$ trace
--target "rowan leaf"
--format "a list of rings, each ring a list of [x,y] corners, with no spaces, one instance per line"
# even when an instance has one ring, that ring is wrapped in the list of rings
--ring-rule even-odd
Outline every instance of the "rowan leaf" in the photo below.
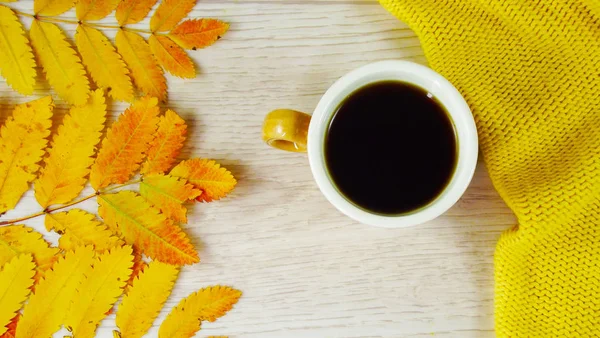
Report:
[[[132,80],[129,75],[129,71],[121,57],[116,51],[112,44],[102,32],[94,28],[83,25],[78,25],[75,37],[76,45],[81,56],[84,64],[95,83],[100,87],[108,89],[108,95],[117,100],[131,102],[134,97]]]
[[[24,33],[24,29],[15,13],[9,8],[4,6],[0,6],[0,75],[5,78],[8,84],[14,89],[20,93],[26,95],[30,95],[33,93],[36,74],[35,63],[33,53],[28,40]]]
[[[153,55],[147,42],[138,34],[130,31],[119,30],[115,38],[117,48],[130,70],[134,82],[139,89],[148,95],[156,97],[163,102],[166,98],[166,89],[167,91],[166,80],[162,70],[157,63]]]
[[[242,292],[226,286],[214,286],[212,287],[204,288],[182,300],[169,314],[160,327],[159,332],[159,338],[187,338],[191,337],[199,330],[201,321],[213,321],[222,316],[231,309],[241,296]]]
[[[10,322],[6,326],[7,330],[4,334],[0,335],[0,338],[15,338],[16,336],[16,328],[21,317],[21,316],[22,315],[18,314],[12,318]]]
[[[43,22],[36,19],[32,23],[30,31],[30,39],[40,63],[46,74],[47,80],[61,98],[73,105],[83,105],[87,100],[89,89],[89,83],[79,57],[71,46],[60,28],[53,23]]]
[[[62,236],[59,239],[59,248],[65,251],[70,251],[82,246],[93,246],[96,252],[104,252],[112,248],[125,244],[116,236],[103,224],[95,219],[95,215],[91,214],[79,209],[74,209],[66,212],[47,214],[45,218],[45,226],[48,231],[54,230]]]
[[[177,267],[156,261],[152,261],[146,268],[134,281],[132,286],[119,305],[116,317],[116,323],[120,330],[121,338],[140,338],[149,330],[171,292],[179,272]]]
[[[214,161],[205,159],[191,159],[180,162],[176,167],[171,170],[170,175],[183,178],[193,185],[196,188],[201,190],[202,194],[197,197],[197,201],[202,202],[211,202],[225,197],[235,186],[237,182],[231,173],[226,169],[222,167]]]
[[[156,4],[157,0],[124,0],[119,3],[117,8],[115,16],[120,26],[123,26],[129,24],[133,24],[142,21],[147,15],[153,6]]]
[[[53,106],[52,100],[49,96],[38,100],[16,106],[12,115],[0,130],[0,214],[15,207],[21,197],[29,188],[29,182],[33,181],[36,173],[39,168],[38,162],[42,159],[50,131]]]
[[[121,0],[77,0],[76,6],[76,15],[79,21],[89,21],[98,20],[102,19],[112,12],[117,6]]]
[[[108,131],[91,171],[90,178],[91,185],[97,190],[113,183],[123,183],[132,177],[144,158],[152,140],[159,120],[157,116],[159,111],[157,98],[144,97],[133,104],[121,115]]]
[[[171,31],[168,36],[180,46],[186,49],[199,49],[207,47],[211,45],[222,37],[227,32],[229,28],[228,24],[216,19],[191,19],[184,21]]]
[[[150,148],[147,152],[147,160],[143,165],[141,171],[142,174],[164,173],[171,168],[184,144],[187,131],[187,126],[184,120],[173,111],[168,109],[163,117],[162,115],[158,124],[158,129],[154,138],[150,144]]]
[[[62,14],[72,8],[75,4],[75,0],[34,0],[34,12],[36,15],[51,16],[56,16]]]
[[[83,189],[90,171],[90,166],[94,161],[93,156],[100,139],[106,117],[106,106],[103,92],[100,88],[89,95],[89,100],[85,105],[72,107],[69,114],[65,117],[55,136],[52,141],[52,145],[44,161],[45,165],[41,171],[39,178],[35,182],[35,196],[39,204],[44,208],[52,204],[66,203],[77,197]]]
[[[171,30],[176,25],[184,18],[188,15],[195,5],[196,0],[165,0],[162,1],[150,20],[150,28],[152,32],[162,32]]]
[[[196,73],[194,63],[183,49],[166,36],[161,36],[151,35],[149,39],[149,44],[152,52],[161,66],[167,71],[173,75],[182,78],[196,78]]]
[[[48,337],[58,330],[64,319],[66,313],[74,299],[78,287],[91,270],[91,266],[94,261],[94,252],[92,247],[80,247],[73,251],[67,252],[65,257],[61,257],[53,267],[37,285],[35,291],[24,308],[22,316],[17,327],[16,338]]]
[[[19,1],[17,0],[0,0],[0,2],[6,2],[7,3]]]
[[[106,314],[112,307],[119,297],[123,292],[123,288],[130,275],[133,263],[132,248],[129,246],[114,248],[107,252],[101,255],[95,260],[92,271],[88,274],[78,289],[73,303],[65,319],[65,327],[72,333],[74,337],[93,337],[97,327]]]
[[[40,279],[46,270],[50,269],[59,257],[58,256],[59,248],[51,247],[49,243],[44,240],[42,234],[29,227],[22,225],[9,225],[0,227],[0,266],[5,264],[14,258],[20,255],[27,254],[33,255],[34,261],[37,267],[36,280]]]
[[[10,262],[3,265],[2,271],[0,271],[0,335],[4,334],[9,329],[6,327],[17,314],[23,303],[27,298],[31,291],[31,287],[34,283],[35,265],[31,254],[24,254],[13,258]]]
[[[195,189],[193,185],[189,184],[184,180],[173,176],[158,174],[152,174],[144,177],[140,185],[140,195],[157,208],[167,217],[179,223],[187,223],[186,209],[182,204],[187,201],[195,199],[201,194],[201,190]]]
[[[142,197],[130,191],[122,191],[115,194],[103,194],[98,197],[99,207],[98,212],[112,231],[119,232],[126,243],[130,244],[151,258],[168,264],[179,265],[191,264],[199,262],[198,254],[182,229],[153,207]]]
[[[135,248],[133,248],[133,263],[132,272],[126,284],[125,291],[124,293],[127,294],[134,281],[145,269],[148,265],[143,259],[143,256],[141,252]]]

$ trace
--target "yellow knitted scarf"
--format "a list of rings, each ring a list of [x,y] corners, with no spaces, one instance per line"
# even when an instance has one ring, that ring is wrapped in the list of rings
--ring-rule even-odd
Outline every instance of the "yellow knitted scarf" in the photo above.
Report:
[[[431,67],[449,79],[464,96],[472,109],[479,131],[481,148],[494,185],[518,219],[518,225],[501,236],[495,255],[495,320],[497,337],[600,337],[600,0],[380,0],[386,8],[413,28],[419,36]]]

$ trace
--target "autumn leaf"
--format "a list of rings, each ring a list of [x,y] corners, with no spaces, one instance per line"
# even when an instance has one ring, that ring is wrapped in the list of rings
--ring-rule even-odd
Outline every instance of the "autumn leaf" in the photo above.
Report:
[[[5,326],[8,325],[15,316],[30,293],[30,289],[34,282],[35,266],[31,254],[24,254],[13,258],[10,262],[3,265],[0,275],[0,335],[4,334],[9,329]]]
[[[49,337],[59,329],[72,302],[76,293],[76,289],[90,272],[91,266],[94,261],[94,252],[92,247],[80,247],[73,251],[67,252],[66,257],[61,257],[45,277],[36,286],[35,291],[24,308],[22,317],[17,328],[16,338]]]
[[[226,169],[222,167],[214,161],[203,159],[191,159],[179,163],[176,167],[171,170],[170,175],[183,178],[193,185],[196,188],[201,190],[202,194],[198,196],[197,200],[203,202],[211,202],[225,197],[235,186],[237,182],[231,173]]]
[[[89,21],[98,20],[102,19],[112,12],[117,6],[121,0],[77,0],[76,5],[76,13],[78,20],[83,21]]]
[[[0,44],[0,75],[5,78],[8,84],[14,89],[24,95],[31,95],[33,92],[36,74],[34,57],[28,40],[24,34],[24,29],[15,13],[9,8],[4,6],[0,6]]]
[[[30,31],[30,38],[38,59],[44,70],[47,79],[50,84],[56,91],[59,96],[69,103],[75,105],[83,105],[87,100],[89,89],[89,84],[80,59],[66,39],[61,29],[53,23],[42,22],[36,19],[32,23]]]
[[[201,194],[201,190],[195,189],[193,185],[189,184],[184,180],[173,176],[157,174],[145,176],[140,186],[140,195],[157,208],[167,217],[179,223],[187,223],[186,209],[182,204],[187,201],[195,199]]]
[[[197,0],[165,0],[162,1],[150,20],[150,28],[152,32],[162,32],[171,30],[178,23],[189,14],[189,13],[193,8]]]
[[[62,14],[72,8],[75,4],[75,0],[34,0],[34,12],[36,15],[51,16],[56,16]]]
[[[159,338],[188,338],[193,336],[200,328],[200,321],[213,321],[222,316],[231,309],[241,296],[241,292],[232,288],[225,286],[214,286],[202,289],[184,299],[174,308],[161,325],[159,331]]]
[[[173,75],[182,78],[195,78],[196,74],[195,67],[192,61],[185,51],[175,43],[168,36],[161,36],[151,35],[149,39],[149,44],[152,52],[161,66],[167,71]]]
[[[46,97],[38,100],[16,106],[12,116],[8,118],[5,124],[0,130],[0,214],[15,207],[21,197],[29,188],[28,182],[32,182],[39,167],[38,162],[42,159],[50,131],[53,106],[51,97]]]
[[[148,265],[143,259],[143,256],[141,252],[135,248],[133,248],[133,263],[132,272],[126,284],[124,293],[127,294],[135,279],[145,270]]]
[[[79,209],[74,209],[67,212],[54,213],[45,215],[45,226],[48,231],[54,230],[62,236],[59,239],[59,248],[65,251],[70,251],[82,246],[93,246],[96,251],[101,253],[118,246],[125,244],[116,236],[103,224],[95,219],[95,215],[91,214]]]
[[[7,330],[4,334],[0,335],[0,338],[15,338],[16,336],[16,328],[21,316],[22,315],[18,314],[12,318],[10,322],[6,326]]]
[[[119,3],[117,8],[115,16],[120,26],[123,26],[129,24],[133,24],[143,20],[158,0],[124,0]]]
[[[168,36],[180,46],[186,49],[198,49],[207,47],[211,45],[219,39],[228,31],[229,25],[219,20],[213,19],[193,19],[189,20],[185,20],[170,32]]]
[[[142,165],[141,174],[156,174],[163,173],[170,169],[175,161],[184,143],[187,131],[187,127],[184,120],[170,109],[166,111],[165,115],[160,117],[158,128],[156,135],[152,141],[147,152],[147,161]]]
[[[159,120],[157,116],[159,112],[157,99],[146,97],[136,102],[127,109],[110,128],[104,140],[95,162],[91,169],[90,180],[92,187],[97,190],[105,187],[113,183],[123,183],[130,179],[139,167],[149,147]]]
[[[100,87],[108,89],[108,95],[117,100],[129,102],[133,100],[133,85],[127,68],[124,62],[111,43],[102,32],[94,28],[83,25],[78,25],[75,37],[75,42],[83,62],[95,83]]]
[[[133,263],[132,248],[128,246],[114,248],[98,257],[94,263],[92,271],[89,273],[79,287],[72,305],[65,319],[65,327],[72,333],[74,337],[93,337],[97,327],[106,314],[112,307],[122,293],[127,280],[130,276]]]
[[[142,90],[145,94],[156,97],[163,102],[166,98],[166,81],[162,70],[157,63],[155,58],[152,53],[148,44],[139,34],[121,29],[117,33],[115,41],[118,50],[131,71],[131,75],[136,86]]]
[[[177,267],[164,263],[153,261],[146,268],[134,281],[132,286],[120,304],[116,316],[116,323],[120,330],[121,338],[140,338],[149,330],[160,311],[170,294],[172,290],[179,271]]]
[[[6,264],[11,260],[16,257],[23,254],[29,254],[33,255],[34,261],[37,268],[36,280],[40,279],[46,270],[50,269],[58,258],[57,254],[60,249],[51,247],[49,243],[44,240],[42,235],[31,228],[23,225],[9,225],[0,227],[0,266]]]
[[[148,256],[159,261],[175,265],[191,264],[199,262],[199,257],[189,239],[180,227],[176,225],[148,203],[144,198],[130,191],[124,191],[117,193],[98,196],[99,207],[98,212],[108,226],[114,231],[120,233],[125,242],[132,245]]]
[[[52,142],[52,145],[45,160],[45,164],[38,179],[35,183],[35,196],[39,204],[44,208],[52,204],[66,203],[78,196],[87,181],[86,177],[89,173],[96,147],[99,142],[104,125],[106,112],[106,106],[103,91],[99,89],[90,94],[89,101],[85,105],[72,107],[69,114],[65,118]]]

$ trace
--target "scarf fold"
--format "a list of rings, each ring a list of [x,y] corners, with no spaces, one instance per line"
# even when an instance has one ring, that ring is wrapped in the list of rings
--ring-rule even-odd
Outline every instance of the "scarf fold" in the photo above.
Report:
[[[503,199],[517,216],[518,224],[501,236],[495,252],[495,326],[498,337],[600,337],[600,0],[380,0],[384,7],[414,29],[420,39],[430,66],[451,81],[464,96],[472,109],[478,128],[481,149],[493,183]]]

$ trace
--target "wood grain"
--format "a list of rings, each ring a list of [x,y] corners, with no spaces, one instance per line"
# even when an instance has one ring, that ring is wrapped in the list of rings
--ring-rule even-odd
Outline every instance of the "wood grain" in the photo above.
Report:
[[[243,299],[228,315],[214,323],[205,324],[198,336],[223,335],[239,337],[493,337],[493,256],[495,244],[501,232],[514,224],[514,217],[495,192],[482,163],[478,168],[471,187],[455,207],[435,221],[411,229],[389,230],[360,225],[343,216],[326,201],[313,181],[305,155],[284,153],[269,148],[261,142],[261,123],[265,114],[274,108],[288,107],[310,112],[326,89],[343,74],[364,64],[385,59],[404,59],[426,64],[417,36],[405,25],[396,20],[373,0],[286,1],[282,0],[241,1],[203,0],[196,5],[191,17],[215,17],[231,22],[231,31],[213,47],[191,53],[200,70],[197,79],[185,81],[169,77],[169,107],[179,112],[190,124],[190,138],[182,157],[197,156],[216,159],[232,170],[240,182],[232,196],[222,201],[193,207],[187,229],[201,253],[202,263],[185,268],[159,320],[182,298],[202,287],[218,283],[231,285],[244,291]],[[0,117],[5,118],[13,104],[30,100],[15,93],[4,82],[0,82]],[[39,210],[32,193],[28,192],[15,211],[8,213],[7,219]],[[115,316],[109,316],[98,331],[98,337],[111,337]],[[32,1],[21,1],[8,5],[31,13]],[[124,104],[111,103],[112,116],[124,110]],[[43,95],[49,88],[41,79],[36,94]],[[67,107],[59,101],[56,124]],[[41,218],[27,223],[43,231]],[[364,165],[369,159],[357,159],[357,165]],[[157,337],[157,326],[147,337]],[[63,26],[71,35],[75,27]],[[95,210],[92,201],[84,207]]]

